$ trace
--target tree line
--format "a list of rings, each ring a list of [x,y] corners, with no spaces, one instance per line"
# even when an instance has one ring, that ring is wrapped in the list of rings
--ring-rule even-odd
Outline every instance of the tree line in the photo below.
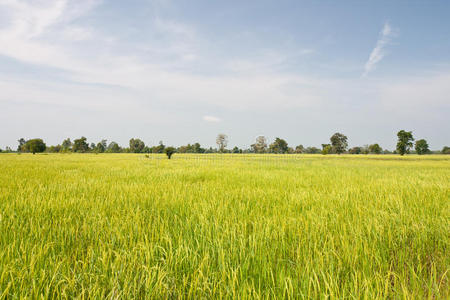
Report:
[[[291,148],[284,139],[278,137],[270,144],[265,136],[258,136],[253,144],[247,149],[241,149],[237,147],[228,150],[228,136],[224,134],[219,134],[216,139],[217,148],[203,148],[198,142],[177,147],[167,147],[161,140],[157,146],[147,146],[140,138],[134,138],[130,139],[128,147],[121,147],[118,143],[113,141],[109,143],[104,139],[96,143],[89,144],[86,137],[82,137],[71,141],[70,137],[64,140],[60,144],[52,146],[47,146],[43,140],[39,138],[26,140],[22,138],[18,140],[19,145],[16,151],[12,151],[9,147],[3,152],[36,153],[46,152],[53,153],[65,153],[69,152],[82,153],[166,153],[169,158],[175,153],[265,153],[288,154],[350,154],[398,154],[402,155],[410,153],[415,153],[421,155],[435,153],[450,154],[450,147],[446,146],[440,151],[430,151],[428,143],[425,139],[421,139],[415,140],[411,131],[400,130],[397,134],[397,141],[396,150],[391,151],[384,149],[377,143],[349,148],[347,136],[341,133],[335,133],[330,138],[330,142],[322,144],[321,149],[314,147],[305,147],[301,144]]]

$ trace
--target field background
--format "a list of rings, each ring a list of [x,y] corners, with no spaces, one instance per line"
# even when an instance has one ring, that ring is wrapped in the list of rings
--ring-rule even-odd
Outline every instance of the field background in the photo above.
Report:
[[[351,298],[448,298],[450,269],[450,157],[440,155],[419,156],[369,155],[203,155],[175,154],[171,161],[157,155],[129,154],[0,154],[0,298],[126,298],[251,298],[322,298],[326,297]]]

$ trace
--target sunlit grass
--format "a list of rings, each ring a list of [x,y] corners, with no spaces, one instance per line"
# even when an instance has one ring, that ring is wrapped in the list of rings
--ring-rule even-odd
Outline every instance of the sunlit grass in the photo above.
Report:
[[[93,298],[309,298],[449,298],[450,259],[450,158],[438,155],[401,157],[392,155],[369,156],[273,155],[176,155],[169,161],[161,155],[107,154],[57,154],[53,155],[1,154],[0,159],[0,298],[88,297]]]

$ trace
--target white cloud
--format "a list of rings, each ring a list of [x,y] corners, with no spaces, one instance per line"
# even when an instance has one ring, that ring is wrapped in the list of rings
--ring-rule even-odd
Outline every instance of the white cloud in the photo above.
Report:
[[[203,120],[207,122],[212,122],[214,123],[221,122],[221,119],[217,117],[214,116],[206,115],[207,116],[203,116]]]
[[[377,64],[385,57],[386,53],[385,49],[386,45],[390,42],[394,34],[393,30],[388,22],[386,22],[381,30],[380,35],[375,47],[370,54],[369,58],[364,67],[363,77],[367,76],[369,73],[375,69]]]

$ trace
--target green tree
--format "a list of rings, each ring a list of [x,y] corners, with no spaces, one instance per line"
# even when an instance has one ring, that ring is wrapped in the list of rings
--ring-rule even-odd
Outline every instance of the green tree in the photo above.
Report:
[[[107,140],[103,139],[101,142],[97,143],[96,148],[95,146],[95,151],[99,153],[104,153],[106,151],[107,147]]]
[[[46,149],[46,145],[43,141],[42,139],[37,138],[35,139],[31,139],[26,142],[22,147],[23,148],[28,152],[30,152],[34,154],[44,152]]]
[[[256,153],[265,153],[267,150],[267,141],[265,137],[263,136],[258,136],[256,139],[255,143],[251,145],[252,150]]]
[[[89,146],[87,142],[85,141],[87,141],[86,137],[82,137],[78,139],[76,139],[74,140],[73,147],[72,146],[73,152],[79,152],[83,153],[89,151]]]
[[[152,150],[153,153],[164,153],[165,146],[162,141],[160,141],[158,146],[153,147]]]
[[[412,141],[414,141],[413,134],[412,136],[412,131],[406,132],[405,130],[401,130],[397,133],[398,141],[396,147],[398,153],[403,156],[404,154],[409,153],[410,149],[413,145]]]
[[[308,147],[305,149],[305,153],[312,154],[317,154],[321,152],[319,148],[315,147]]]
[[[376,143],[377,144],[373,144],[368,147],[370,152],[370,153],[379,154],[382,152],[382,148]]]
[[[283,139],[277,137],[273,143],[269,145],[270,152],[274,153],[278,153],[283,154],[288,152],[288,143]]]
[[[164,153],[167,155],[168,159],[171,159],[172,155],[176,152],[176,149],[173,147],[167,147],[164,149]]]
[[[112,153],[120,153],[121,151],[121,149],[117,142],[112,141],[108,146],[107,148],[107,152]]]
[[[425,139],[419,139],[421,140],[417,140],[415,144],[415,149],[417,154],[422,155],[430,152],[428,143],[427,143]]]
[[[145,146],[145,143],[141,140],[137,138],[131,138],[129,142],[130,152],[137,153],[141,153],[143,150]]]
[[[341,154],[345,152],[348,146],[347,139],[348,138],[344,135],[340,133],[335,133],[335,134],[331,136],[330,140],[332,148],[334,153]]]
[[[354,147],[350,149],[349,152],[351,154],[360,154],[361,152],[361,147]]]
[[[324,155],[326,155],[332,153],[333,148],[332,147],[330,144],[322,144],[322,149],[321,153]]]
[[[450,154],[450,147],[446,146],[444,146],[441,152],[443,154]]]
[[[70,139],[71,138],[68,138],[63,141],[61,147],[62,145],[62,151],[67,152],[67,151],[71,151],[72,149],[72,143]]]
[[[300,154],[305,152],[305,149],[303,145],[298,145],[297,147],[296,145],[295,152],[295,153]]]
[[[18,152],[22,152],[25,150],[21,148],[25,145],[26,141],[24,138],[20,138],[18,141],[19,144],[17,150]]]

